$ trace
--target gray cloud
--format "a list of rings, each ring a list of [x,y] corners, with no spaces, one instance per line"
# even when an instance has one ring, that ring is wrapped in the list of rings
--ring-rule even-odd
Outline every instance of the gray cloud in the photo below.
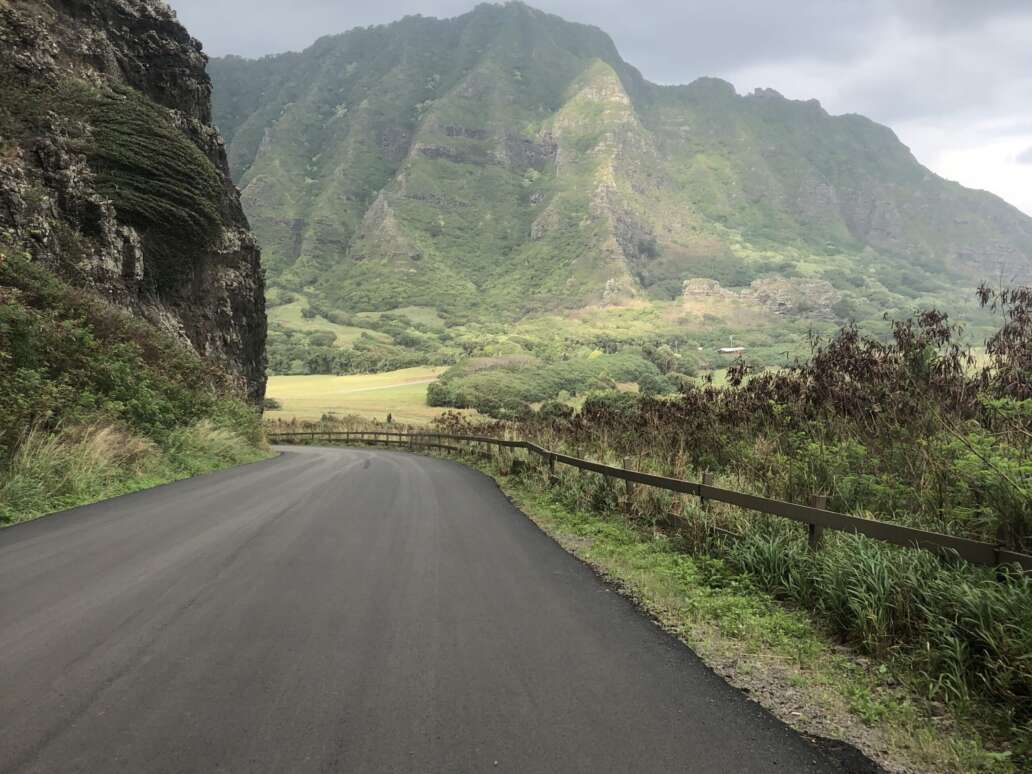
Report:
[[[1032,165],[1032,147],[1030,147],[1025,150],[1016,156],[1016,161],[1020,164],[1025,164]]]
[[[1005,140],[1027,148],[1032,138],[1032,4],[1025,0],[820,0],[636,0],[528,0],[532,5],[570,20],[596,25],[611,34],[624,58],[657,83],[686,83],[706,74],[728,78],[741,92],[768,85],[793,98],[818,98],[832,112],[858,112],[896,128],[920,159],[938,171],[935,160],[944,153]],[[251,56],[304,48],[320,36],[360,26],[387,23],[410,13],[446,17],[468,11],[477,0],[291,0],[169,0],[186,26],[211,55],[237,54]],[[1014,189],[997,191],[1032,212],[1032,178],[1010,182]],[[1013,147],[1004,154],[1012,169],[1031,176],[1032,171],[1016,163]],[[986,187],[984,177],[971,183]]]

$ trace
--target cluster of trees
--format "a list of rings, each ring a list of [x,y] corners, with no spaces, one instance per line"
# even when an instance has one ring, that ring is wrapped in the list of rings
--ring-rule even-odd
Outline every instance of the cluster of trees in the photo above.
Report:
[[[333,374],[338,375],[383,372],[422,365],[447,365],[448,361],[442,362],[441,358],[380,341],[365,335],[350,348],[337,347],[332,342],[335,337],[332,333],[318,331],[308,336],[296,333],[270,336],[267,349],[269,372],[276,374]]]
[[[475,409],[484,414],[497,417],[525,415],[535,403],[597,391],[613,390],[620,384],[634,384],[643,395],[655,395],[673,392],[677,387],[657,366],[639,351],[627,350],[610,354],[604,353],[589,357],[544,362],[527,357],[468,360],[452,367],[436,382],[429,386],[427,400],[430,405]]]

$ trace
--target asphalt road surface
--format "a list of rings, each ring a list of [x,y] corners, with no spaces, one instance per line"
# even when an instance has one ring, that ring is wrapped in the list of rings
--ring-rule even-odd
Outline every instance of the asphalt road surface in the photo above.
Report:
[[[725,683],[542,532],[508,502],[489,478],[456,463],[391,451],[297,448],[271,460],[80,508],[0,531],[0,771],[55,772],[789,772],[870,771],[862,758],[830,752],[795,733]]]

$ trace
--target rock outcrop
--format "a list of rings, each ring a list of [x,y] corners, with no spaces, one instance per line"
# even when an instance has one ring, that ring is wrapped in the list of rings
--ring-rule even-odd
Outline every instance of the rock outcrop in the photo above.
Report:
[[[767,278],[754,280],[749,286],[739,289],[724,288],[718,281],[704,278],[692,278],[684,282],[682,298],[689,302],[694,299],[709,298],[737,301],[773,314],[789,316],[805,315],[810,318],[834,320],[836,316],[833,307],[843,296],[827,280],[800,278]]]
[[[261,399],[265,388],[265,331],[264,285],[259,251],[228,173],[224,143],[211,124],[211,88],[201,47],[178,22],[173,11],[161,0],[0,0],[0,226],[6,239],[27,247],[32,256],[69,280],[143,316],[235,374],[252,399]]]

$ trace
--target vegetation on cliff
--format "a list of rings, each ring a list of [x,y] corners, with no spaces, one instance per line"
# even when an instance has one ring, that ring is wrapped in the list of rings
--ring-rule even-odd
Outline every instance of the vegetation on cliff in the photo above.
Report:
[[[86,106],[87,122],[93,127],[84,149],[91,166],[96,172],[98,192],[112,202],[120,220],[132,226],[144,236],[146,252],[151,256],[151,267],[144,277],[153,290],[160,293],[179,285],[193,274],[204,253],[225,225],[221,212],[222,181],[215,166],[180,130],[170,125],[160,109],[131,88],[114,88],[89,95]]]
[[[264,456],[259,412],[247,401],[243,384],[142,320],[84,290],[74,288],[9,246],[0,245],[0,415],[5,419],[0,427],[0,525],[181,477]]]

